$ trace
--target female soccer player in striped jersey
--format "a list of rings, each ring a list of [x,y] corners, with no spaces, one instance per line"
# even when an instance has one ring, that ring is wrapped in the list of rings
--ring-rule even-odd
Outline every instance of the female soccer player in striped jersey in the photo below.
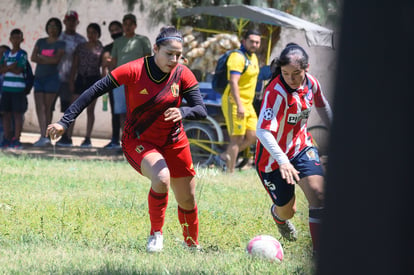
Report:
[[[273,63],[274,71],[272,79],[266,87],[257,126],[256,168],[264,187],[270,196],[273,202],[271,213],[281,235],[287,239],[293,241],[297,239],[296,229],[290,221],[296,210],[295,187],[296,183],[301,187],[309,203],[309,225],[315,253],[318,248],[318,234],[323,208],[324,178],[322,169],[317,150],[312,144],[311,137],[307,130],[307,121],[313,104],[316,108],[318,113],[326,125],[330,125],[332,116],[330,107],[321,90],[320,84],[313,76],[308,73],[309,65],[309,58],[303,48],[296,44],[290,42]]]
[[[163,238],[162,231],[168,200],[168,191],[171,186],[178,204],[178,218],[182,228],[185,246],[198,248],[198,214],[195,196],[195,171],[193,165],[188,141],[182,123],[182,119],[200,119],[206,117],[207,111],[202,99],[196,78],[188,68],[179,63],[183,49],[183,41],[182,34],[173,27],[166,27],[161,30],[153,47],[154,55],[141,58],[125,64],[115,69],[84,92],[69,108],[59,122],[52,124],[48,126],[48,133],[51,138],[59,138],[69,126],[82,111],[86,107],[96,98],[121,85],[125,85],[125,91],[127,106],[127,115],[122,140],[122,148],[127,160],[133,168],[152,182],[148,197],[149,214],[151,227],[147,245],[147,252],[160,252],[163,248]],[[186,107],[180,107],[183,97],[187,102]]]

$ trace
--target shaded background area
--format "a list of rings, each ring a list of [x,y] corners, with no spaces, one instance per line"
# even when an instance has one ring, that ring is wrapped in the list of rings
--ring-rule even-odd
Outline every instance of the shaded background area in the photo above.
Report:
[[[336,89],[334,101],[334,123],[332,131],[327,180],[326,207],[327,211],[323,226],[320,260],[317,274],[409,274],[412,266],[414,241],[413,205],[412,207],[413,187],[412,171],[413,139],[412,133],[413,115],[411,110],[414,94],[412,86],[414,37],[412,28],[414,24],[414,2],[410,1],[364,1],[349,0],[344,2],[344,8],[340,46],[338,50]]]
[[[86,36],[86,27],[91,22],[95,22],[100,25],[102,32],[101,42],[105,45],[112,41],[107,28],[109,23],[113,20],[122,20],[123,15],[129,12],[135,13],[137,19],[137,33],[147,35],[153,44],[161,26],[175,24],[174,11],[176,7],[213,4],[242,3],[261,6],[266,4],[271,7],[283,10],[310,21],[332,28],[337,19],[336,15],[340,0],[328,1],[324,0],[308,1],[291,0],[275,1],[252,1],[230,0],[222,1],[196,0],[75,0],[13,0],[5,5],[0,5],[0,44],[9,44],[9,33],[14,28],[21,28],[24,34],[24,41],[21,45],[30,55],[37,39],[46,36],[45,29],[46,22],[50,17],[55,16],[63,20],[64,15],[66,11],[72,9],[78,11],[80,23],[77,30],[81,34]],[[270,58],[276,57],[288,42],[295,42],[304,46],[310,56],[311,67],[310,72],[319,79],[329,100],[333,97],[334,91],[332,81],[336,66],[335,59],[336,51],[326,47],[308,47],[304,38],[304,34],[300,31],[283,28],[278,32],[274,32],[273,42],[274,47]],[[111,134],[110,117],[110,112],[102,110],[103,105],[102,98],[98,98],[95,110],[96,119],[91,137],[110,138]],[[234,22],[228,19],[218,21],[208,17],[196,17],[189,21],[191,26],[208,27],[227,26],[224,30],[235,31]],[[32,92],[28,97],[29,103],[29,109],[25,116],[24,132],[38,133],[38,124]],[[84,110],[78,118],[74,130],[74,136],[85,136],[86,114]],[[60,103],[58,99],[52,121],[58,120],[61,116]],[[320,124],[319,117],[312,112],[311,117],[312,124]],[[266,38],[262,40],[265,46]],[[211,34],[207,33],[205,39]],[[34,70],[35,64],[32,64]]]
[[[110,140],[93,138],[91,139],[93,147],[89,148],[84,148],[78,147],[84,139],[80,137],[73,137],[74,147],[60,147],[56,146],[34,147],[33,144],[38,138],[38,134],[22,133],[21,140],[23,149],[12,149],[8,148],[0,151],[0,154],[3,154],[16,156],[40,158],[53,159],[87,160],[102,160],[121,161],[125,160],[123,153],[121,148],[115,149],[107,149],[103,148]]]

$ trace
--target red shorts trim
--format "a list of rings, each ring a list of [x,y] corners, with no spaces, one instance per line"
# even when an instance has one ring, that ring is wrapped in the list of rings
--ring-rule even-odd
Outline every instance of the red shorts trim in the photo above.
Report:
[[[188,140],[183,139],[172,146],[162,148],[155,145],[154,144],[137,139],[123,139],[122,146],[123,144],[123,151],[125,156],[132,167],[141,174],[141,162],[146,155],[153,152],[158,152],[163,156],[169,169],[171,178],[178,178],[192,176],[196,174],[194,169]]]

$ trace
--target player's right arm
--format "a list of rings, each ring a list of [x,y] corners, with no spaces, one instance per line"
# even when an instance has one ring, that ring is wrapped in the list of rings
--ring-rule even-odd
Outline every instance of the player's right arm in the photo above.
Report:
[[[70,106],[65,112],[63,116],[59,121],[48,126],[47,133],[51,138],[55,139],[61,136],[70,125],[85,108],[97,98],[118,86],[111,80],[109,76],[106,76],[94,84],[80,95],[75,102],[73,102]]]
[[[282,178],[285,179],[288,184],[295,184],[295,182],[300,180],[298,175],[299,173],[290,162],[287,155],[280,146],[275,136],[278,135],[280,121],[284,118],[286,105],[285,98],[278,93],[279,92],[267,90],[263,98],[264,104],[261,109],[257,125],[256,134],[257,138],[266,150],[278,164]]]
[[[294,183],[300,180],[298,175],[299,173],[290,162],[287,156],[280,147],[275,138],[273,134],[268,130],[257,128],[256,135],[258,139],[263,146],[269,153],[272,157],[274,159],[277,161],[282,178],[285,179],[288,184],[296,184]]]

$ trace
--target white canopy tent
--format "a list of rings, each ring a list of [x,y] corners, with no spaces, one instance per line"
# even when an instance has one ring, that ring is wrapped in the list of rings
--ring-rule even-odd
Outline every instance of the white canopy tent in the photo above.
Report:
[[[305,35],[308,46],[324,46],[333,48],[333,31],[329,29],[294,16],[276,9],[245,5],[225,5],[223,6],[203,6],[191,8],[179,8],[176,10],[179,17],[184,17],[198,15],[209,15],[213,16],[234,18],[239,19],[239,32],[250,21],[264,24],[272,26],[277,26],[295,29],[303,31]],[[268,50],[268,59],[271,51],[271,42],[269,39]],[[273,29],[269,29],[270,35],[271,35]]]

